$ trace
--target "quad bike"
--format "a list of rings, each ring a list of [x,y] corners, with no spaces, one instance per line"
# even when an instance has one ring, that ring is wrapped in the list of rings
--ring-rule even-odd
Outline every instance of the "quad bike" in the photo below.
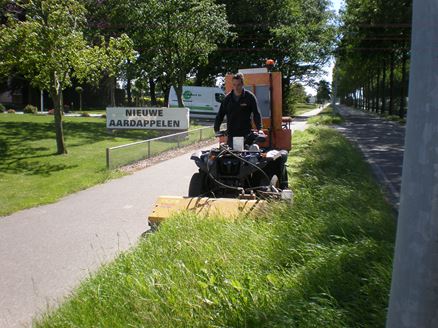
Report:
[[[243,213],[256,213],[258,210],[269,206],[268,199],[277,199],[292,200],[292,191],[288,189],[288,180],[286,166],[288,152],[291,148],[292,133],[291,126],[291,117],[282,117],[282,79],[281,72],[272,71],[273,61],[268,59],[265,72],[257,69],[253,72],[245,72],[245,81],[255,94],[261,97],[266,93],[269,97],[259,103],[263,104],[262,117],[264,133],[253,132],[243,138],[241,137],[226,139],[225,133],[221,132],[216,135],[220,140],[218,146],[206,151],[200,151],[192,155],[191,159],[196,163],[198,170],[192,177],[189,185],[188,196],[160,196],[148,218],[149,225],[154,226],[180,211],[190,211],[200,214],[210,215],[219,212],[221,217],[234,217]],[[231,92],[233,74],[226,74],[225,79],[226,92]]]
[[[190,182],[188,194],[189,197],[204,197],[250,199],[263,199],[272,198],[287,199],[291,193],[288,189],[288,181],[286,165],[288,153],[286,150],[272,150],[260,146],[266,141],[266,134],[252,132],[244,138],[244,149],[240,150],[232,149],[227,143],[223,142],[217,147],[195,153],[191,157],[199,168],[199,172],[194,174]],[[227,132],[221,131],[215,136],[224,137]]]

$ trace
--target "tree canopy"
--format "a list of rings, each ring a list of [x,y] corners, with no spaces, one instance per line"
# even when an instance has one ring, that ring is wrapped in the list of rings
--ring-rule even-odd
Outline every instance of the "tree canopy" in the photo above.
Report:
[[[318,103],[322,103],[321,104],[330,100],[331,96],[331,91],[329,82],[325,80],[320,80],[318,84],[316,98]]]
[[[14,1],[20,15],[17,15],[17,11],[6,13],[4,22],[0,27],[0,74],[8,74],[13,71],[19,71],[34,86],[40,89],[49,91],[55,105],[55,123],[57,146],[57,152],[61,154],[67,152],[64,142],[62,124],[63,90],[72,85],[72,79],[79,81],[97,82],[103,71],[107,71],[110,75],[115,73],[125,59],[132,56],[132,43],[127,35],[123,35],[119,38],[110,38],[107,43],[103,38],[98,44],[91,44],[84,36],[84,31],[86,24],[86,8],[77,0],[34,0],[32,1]]]
[[[341,35],[336,54],[336,65],[333,78],[337,81],[338,94],[343,102],[372,111],[392,115],[396,113],[395,105],[397,100],[399,104],[398,114],[403,117],[405,113],[405,99],[407,95],[407,74],[409,54],[412,2],[411,0],[391,1],[369,0],[346,0],[346,5],[340,17],[342,24],[340,29]]]
[[[329,8],[329,0],[276,0],[272,1],[248,0],[124,0],[83,0],[59,0],[11,1],[3,0],[4,3],[19,5],[19,15],[10,15],[6,23],[2,23],[2,31],[24,30],[21,25],[40,25],[24,33],[6,32],[4,49],[26,37],[27,43],[21,43],[15,52],[7,55],[8,69],[3,71],[4,75],[13,66],[23,72],[33,85],[47,88],[47,69],[39,70],[34,67],[49,67],[48,63],[56,63],[57,78],[63,88],[78,82],[95,81],[101,76],[110,77],[111,104],[115,105],[114,94],[117,79],[122,80],[127,92],[127,103],[131,103],[132,86],[139,95],[149,91],[152,103],[155,104],[155,90],[158,85],[166,98],[171,85],[175,86],[180,106],[182,105],[182,87],[190,79],[197,85],[212,86],[217,78],[244,68],[264,66],[266,59],[271,58],[276,62],[275,69],[283,72],[283,90],[286,97],[291,83],[299,81],[304,84],[314,84],[325,63],[329,60],[334,43],[336,31],[333,12]],[[23,47],[32,47],[31,55],[21,62]],[[137,55],[120,60],[131,45]],[[42,12],[51,12],[49,22],[42,19],[46,14]],[[46,26],[49,32],[45,34],[37,32]],[[57,53],[58,45],[64,49]],[[51,58],[46,64],[45,55]],[[60,73],[61,66],[66,75]],[[32,11],[38,14],[28,15]]]

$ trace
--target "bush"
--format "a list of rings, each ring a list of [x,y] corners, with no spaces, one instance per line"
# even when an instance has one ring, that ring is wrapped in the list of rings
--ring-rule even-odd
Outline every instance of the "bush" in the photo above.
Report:
[[[90,114],[86,112],[82,112],[84,113],[81,113],[81,117],[90,117]]]
[[[5,111],[6,109],[4,105],[0,103],[0,113],[6,112]]]
[[[17,112],[13,109],[9,109],[6,111],[10,114],[14,114]]]
[[[29,104],[25,106],[23,112],[26,114],[36,114],[38,109],[36,108],[38,107]]]
[[[164,98],[162,97],[158,97],[157,100],[157,106],[159,107],[163,107],[164,105]]]
[[[107,116],[105,115],[107,114],[103,114],[99,117],[106,119]]]
[[[156,99],[157,103],[157,107],[163,107],[164,105],[164,97],[157,97]],[[151,102],[151,98],[146,96],[144,98],[143,96],[144,103],[145,101],[145,106],[150,107],[148,106],[152,106]]]

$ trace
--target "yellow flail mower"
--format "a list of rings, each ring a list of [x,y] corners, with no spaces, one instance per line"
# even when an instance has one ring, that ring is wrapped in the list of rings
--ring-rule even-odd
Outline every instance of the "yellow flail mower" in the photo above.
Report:
[[[263,133],[253,132],[246,136],[239,139],[233,139],[233,145],[242,145],[233,149],[228,146],[226,133],[222,131],[215,136],[219,138],[219,145],[206,150],[196,152],[190,157],[199,169],[191,178],[187,197],[169,196],[160,196],[148,218],[151,227],[155,227],[162,221],[180,211],[190,211],[203,215],[219,215],[223,217],[235,217],[242,214],[254,214],[268,209],[270,200],[292,200],[292,192],[288,187],[288,178],[286,166],[289,151],[291,147],[291,118],[282,116],[281,73],[268,71],[262,72],[258,68],[257,72],[245,71],[246,88],[252,90],[256,95],[260,104],[264,128]],[[232,90],[231,75],[227,75],[225,80],[227,93]]]

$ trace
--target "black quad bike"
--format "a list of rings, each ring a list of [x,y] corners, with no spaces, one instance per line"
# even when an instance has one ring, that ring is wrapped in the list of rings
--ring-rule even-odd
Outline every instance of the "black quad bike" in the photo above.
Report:
[[[195,153],[191,156],[200,170],[191,177],[188,197],[201,197],[253,199],[267,199],[271,198],[290,199],[291,192],[288,188],[288,181],[286,165],[288,154],[287,150],[275,150],[259,147],[266,139],[266,135],[252,132],[244,138],[244,150],[234,150],[227,143],[220,143],[219,147]],[[225,131],[217,132],[216,137],[225,136]]]

